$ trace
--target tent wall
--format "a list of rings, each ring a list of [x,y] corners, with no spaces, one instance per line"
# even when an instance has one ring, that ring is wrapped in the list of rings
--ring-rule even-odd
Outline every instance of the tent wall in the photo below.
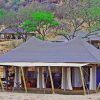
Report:
[[[42,67],[37,67],[37,88],[41,88],[39,89],[44,88],[45,88],[44,73],[43,69],[44,71],[44,68]]]
[[[72,86],[71,77],[71,68],[66,68],[62,67],[62,76],[61,89],[63,89],[66,90],[64,89],[72,90]]]
[[[90,68],[90,85],[89,89],[92,90],[96,90],[96,67],[94,66]]]
[[[72,86],[71,77],[71,68],[67,68],[67,73],[66,71],[67,75],[67,82],[66,89],[72,90]]]
[[[72,71],[72,86],[75,87],[82,87],[81,77],[79,68],[73,68]]]
[[[67,90],[65,89],[69,90],[73,90],[72,86],[73,87],[82,87],[82,80],[81,79],[79,67],[77,68],[63,67],[62,68],[62,76],[61,85],[61,89]],[[43,89],[41,88],[46,88],[44,78],[44,67],[37,67],[37,88]],[[97,76],[96,69],[98,69],[94,66],[90,68],[90,78],[89,89],[92,90],[96,90],[96,74]],[[17,82],[21,83],[21,82],[20,75],[21,77],[20,72],[19,68],[20,69],[19,67],[15,67],[15,74],[14,87],[17,87],[16,83],[19,83]],[[99,70],[100,72],[100,69]]]
[[[100,67],[97,67],[96,78],[96,85],[98,86],[100,82]]]
[[[19,67],[15,67],[15,75],[14,84],[14,88],[19,88],[19,87],[21,83],[21,75],[20,68]]]
[[[61,89],[65,89],[64,90],[66,89],[66,84],[65,86],[66,82],[66,70],[65,69],[67,68],[62,67],[62,80],[61,85]]]

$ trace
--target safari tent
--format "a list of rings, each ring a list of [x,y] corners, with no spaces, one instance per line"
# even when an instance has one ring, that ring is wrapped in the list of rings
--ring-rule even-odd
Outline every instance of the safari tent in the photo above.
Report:
[[[89,76],[87,82],[89,82],[89,89],[92,90],[96,90],[96,65],[99,64],[100,64],[100,51],[90,44],[79,38],[76,38],[66,43],[62,42],[55,42],[43,41],[38,39],[34,37],[33,37],[18,47],[5,54],[0,57],[0,65],[3,66],[17,66],[14,68],[20,68],[21,70],[24,87],[27,93],[27,87],[26,80],[25,76],[26,74],[23,69],[32,67],[31,68],[30,70],[35,67],[36,72],[36,76],[35,76],[37,80],[36,85],[37,88],[46,88],[45,72],[46,74],[48,71],[48,76],[51,78],[49,79],[51,84],[52,92],[52,93],[56,92],[54,90],[56,85],[54,85],[55,81],[54,83],[55,80],[53,79],[54,77],[52,73],[52,69],[58,69],[60,70],[60,89],[69,90],[73,90],[74,85],[75,86],[78,87],[83,87],[84,93],[85,95],[86,93],[85,78],[83,78],[87,76],[85,74],[84,76],[83,69],[85,68],[89,70]],[[14,71],[16,72],[15,77],[16,78],[18,75],[18,71]],[[15,80],[13,81],[17,81],[17,79],[13,79]],[[57,70],[58,74],[59,72],[58,70]],[[2,80],[1,83],[2,85]],[[46,75],[47,77],[47,74]],[[3,89],[3,86],[2,87]]]
[[[17,39],[18,38],[17,34],[20,33],[24,33],[24,30],[21,28],[13,27],[9,27],[4,29],[0,32],[0,39]]]

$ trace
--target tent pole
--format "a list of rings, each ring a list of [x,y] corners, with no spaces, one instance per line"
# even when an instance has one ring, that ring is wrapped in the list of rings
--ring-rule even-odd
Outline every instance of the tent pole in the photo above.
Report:
[[[0,82],[2,90],[3,91],[4,91],[4,87],[0,76]]]
[[[81,76],[81,79],[83,87],[84,95],[86,95],[86,92],[84,79],[83,74],[82,67],[79,67],[80,72]]]
[[[40,87],[39,82],[39,67],[37,67],[37,88],[39,88]]]
[[[14,83],[12,91],[14,91],[14,89],[16,85],[15,86],[16,80],[16,69],[13,65],[12,67],[14,67],[14,75],[15,73],[14,79]]]
[[[25,77],[23,69],[23,67],[21,67],[22,77],[24,85],[25,91],[27,94],[27,88],[26,84]]]
[[[54,86],[52,76],[50,66],[48,66],[48,69],[50,77],[51,84],[52,90],[52,94],[56,93],[55,92],[54,89]]]
[[[62,67],[61,71],[62,69],[62,73],[61,84],[61,89],[64,89],[65,91],[64,86],[64,67]]]

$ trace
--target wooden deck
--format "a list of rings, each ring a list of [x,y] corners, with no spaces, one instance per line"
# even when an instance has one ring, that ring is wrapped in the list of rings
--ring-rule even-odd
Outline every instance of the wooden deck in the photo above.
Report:
[[[83,90],[65,90],[65,91],[62,89],[55,89],[55,93],[57,94],[70,95],[83,95],[83,93],[84,95]],[[29,90],[28,88],[28,93],[32,93],[41,94],[52,94],[51,89],[49,88],[44,89],[30,88]],[[11,90],[6,91],[6,90],[4,91],[9,92],[13,92],[24,93],[25,90],[23,89],[14,89],[13,91]],[[91,94],[96,93],[96,91],[87,91],[87,94]]]

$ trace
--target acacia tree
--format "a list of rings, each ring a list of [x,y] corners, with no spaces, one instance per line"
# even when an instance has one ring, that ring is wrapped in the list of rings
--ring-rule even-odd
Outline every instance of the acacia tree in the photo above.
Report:
[[[81,30],[81,27],[84,22],[85,22],[80,16],[81,10],[79,9],[83,7],[80,5],[84,5],[80,3],[82,2],[77,2],[76,0],[72,1],[74,0],[65,0],[62,6],[60,7],[56,7],[55,13],[58,17],[59,20],[60,18],[61,24],[60,29],[59,27],[56,33],[55,31],[56,35],[59,34],[57,35],[62,35],[67,39],[69,40],[73,38],[77,35],[76,33]],[[74,3],[74,7],[73,5]]]
[[[17,16],[17,14],[13,11],[9,11],[9,12],[3,9],[0,9],[0,23],[1,27],[0,27],[2,32],[3,29],[7,29],[6,28],[13,30],[16,34],[17,37],[21,36],[23,34],[21,33],[25,33],[23,32],[25,31],[20,28],[19,27],[20,24],[19,19]],[[3,28],[2,26],[3,24]]]
[[[71,4],[71,1],[70,0],[66,0],[66,2],[64,2],[63,6],[59,7],[58,6],[55,12],[56,15],[57,13],[59,19],[59,15],[61,19],[59,20],[62,20],[62,25],[61,23],[60,31],[56,30],[58,31],[56,32],[58,35],[62,35],[68,39],[69,40],[75,37],[76,36],[77,36],[78,31],[83,30],[88,31],[88,35],[85,37],[89,37],[87,36],[92,35],[91,33],[96,31],[99,30],[100,30],[100,0],[81,0],[72,6],[73,2]]]
[[[1,10],[0,8],[0,25],[4,25],[6,29],[7,28],[12,28],[12,30],[14,30],[17,34],[18,32],[18,36],[21,35],[22,36],[25,41],[27,39],[24,39],[23,34],[25,35],[26,33],[23,29],[23,33],[21,30],[21,33],[19,29],[21,28],[19,28],[21,24],[25,21],[27,21],[28,18],[30,20],[32,17],[32,12],[39,10],[45,10],[46,8],[47,7],[39,3],[35,2],[32,3],[29,5],[23,8],[24,7],[20,8],[19,8],[18,12],[12,11],[14,10],[9,10],[9,11],[2,8]],[[10,1],[13,2],[14,0]],[[18,2],[17,1],[17,0],[14,1]]]
[[[45,37],[49,28],[53,28],[58,26],[59,24],[55,19],[54,13],[53,15],[51,12],[41,11],[35,11],[37,12],[33,12],[31,15],[31,19],[26,19],[28,20],[24,21],[21,27],[28,33],[29,32],[34,32],[35,35],[39,35],[44,41],[45,39]]]
[[[0,23],[1,25],[5,25],[5,27],[9,27],[15,25],[17,21],[16,13],[12,11],[7,12],[9,11],[2,9],[0,9]]]
[[[0,31],[2,28],[2,26],[4,22],[4,18],[6,13],[4,10],[5,9],[0,9]]]
[[[82,16],[83,20],[85,20],[86,25],[87,23],[87,28],[88,34],[85,36],[87,37],[91,35],[95,34],[96,31],[100,31],[100,0],[94,0],[96,1],[92,0],[89,0],[87,6],[88,7],[86,7],[82,10],[80,11],[84,14]]]
[[[31,19],[32,12],[43,10],[43,11],[47,11],[47,7],[44,5],[37,2],[32,2],[31,4],[25,7],[24,7],[19,8],[19,10],[17,14],[18,19],[22,21],[22,22],[28,19]]]

